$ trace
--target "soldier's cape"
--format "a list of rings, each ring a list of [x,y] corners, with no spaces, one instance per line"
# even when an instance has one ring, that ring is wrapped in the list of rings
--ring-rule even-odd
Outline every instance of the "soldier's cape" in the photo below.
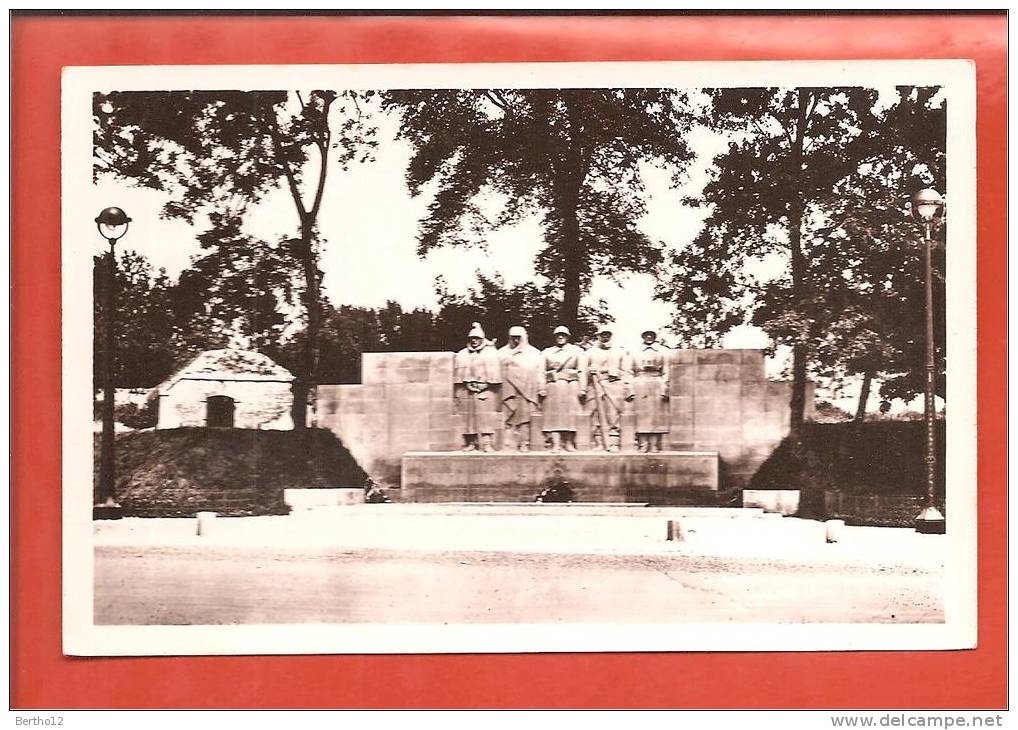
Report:
[[[522,338],[519,346],[515,348],[507,345],[500,349],[498,353],[502,364],[503,382],[512,387],[503,389],[503,401],[517,395],[536,406],[538,402],[538,393],[544,380],[543,359],[540,351]]]

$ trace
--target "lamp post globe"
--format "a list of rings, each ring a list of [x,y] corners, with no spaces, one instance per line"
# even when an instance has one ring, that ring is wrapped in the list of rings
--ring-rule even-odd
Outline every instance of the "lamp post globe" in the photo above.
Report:
[[[93,519],[119,519],[122,515],[122,509],[116,499],[115,487],[114,370],[114,334],[115,320],[114,291],[116,280],[115,243],[126,234],[131,219],[120,207],[107,207],[94,219],[99,232],[109,245],[103,301],[103,310],[105,322],[103,358],[103,388],[102,433],[99,480],[96,498],[93,508]]]
[[[942,215],[944,207],[944,202],[942,197],[936,190],[929,188],[924,188],[914,193],[911,198],[912,212],[915,219],[925,226],[938,220]]]
[[[100,234],[112,245],[126,234],[129,224],[132,219],[120,208],[115,206],[104,209],[95,219]]]
[[[925,306],[925,336],[924,359],[925,374],[924,393],[926,491],[924,507],[916,519],[916,532],[929,534],[942,534],[946,532],[946,519],[935,504],[937,464],[936,459],[935,400],[935,351],[934,342],[932,280],[932,230],[944,215],[945,203],[938,191],[926,187],[914,193],[911,200],[912,216],[922,227],[924,234]]]

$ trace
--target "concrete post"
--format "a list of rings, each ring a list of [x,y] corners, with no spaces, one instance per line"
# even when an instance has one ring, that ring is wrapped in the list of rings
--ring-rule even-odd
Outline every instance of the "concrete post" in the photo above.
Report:
[[[845,527],[845,520],[833,519],[825,521],[826,533],[826,543],[836,543],[840,541]]]
[[[218,513],[205,511],[197,513],[197,518],[196,535],[201,536],[206,536],[212,531],[212,524]]]

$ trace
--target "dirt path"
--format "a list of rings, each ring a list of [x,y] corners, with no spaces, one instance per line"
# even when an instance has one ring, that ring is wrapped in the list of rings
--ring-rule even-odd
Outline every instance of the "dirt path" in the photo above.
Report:
[[[470,552],[415,553],[329,547],[299,549],[173,546],[147,547],[106,545],[96,548],[95,615],[96,624],[191,624],[391,622],[395,623],[602,622],[654,623],[719,622],[811,623],[816,622],[922,623],[943,621],[938,575],[919,568],[888,565],[837,566],[684,555],[664,556],[571,555]]]

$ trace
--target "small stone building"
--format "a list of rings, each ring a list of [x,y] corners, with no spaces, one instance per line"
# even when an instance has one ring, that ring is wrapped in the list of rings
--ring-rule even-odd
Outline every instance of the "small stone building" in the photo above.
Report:
[[[238,349],[221,349],[203,352],[158,388],[159,403],[157,428],[164,429],[183,427],[211,427],[286,430],[293,429],[291,409],[293,397],[291,387],[294,376],[262,353]]]

